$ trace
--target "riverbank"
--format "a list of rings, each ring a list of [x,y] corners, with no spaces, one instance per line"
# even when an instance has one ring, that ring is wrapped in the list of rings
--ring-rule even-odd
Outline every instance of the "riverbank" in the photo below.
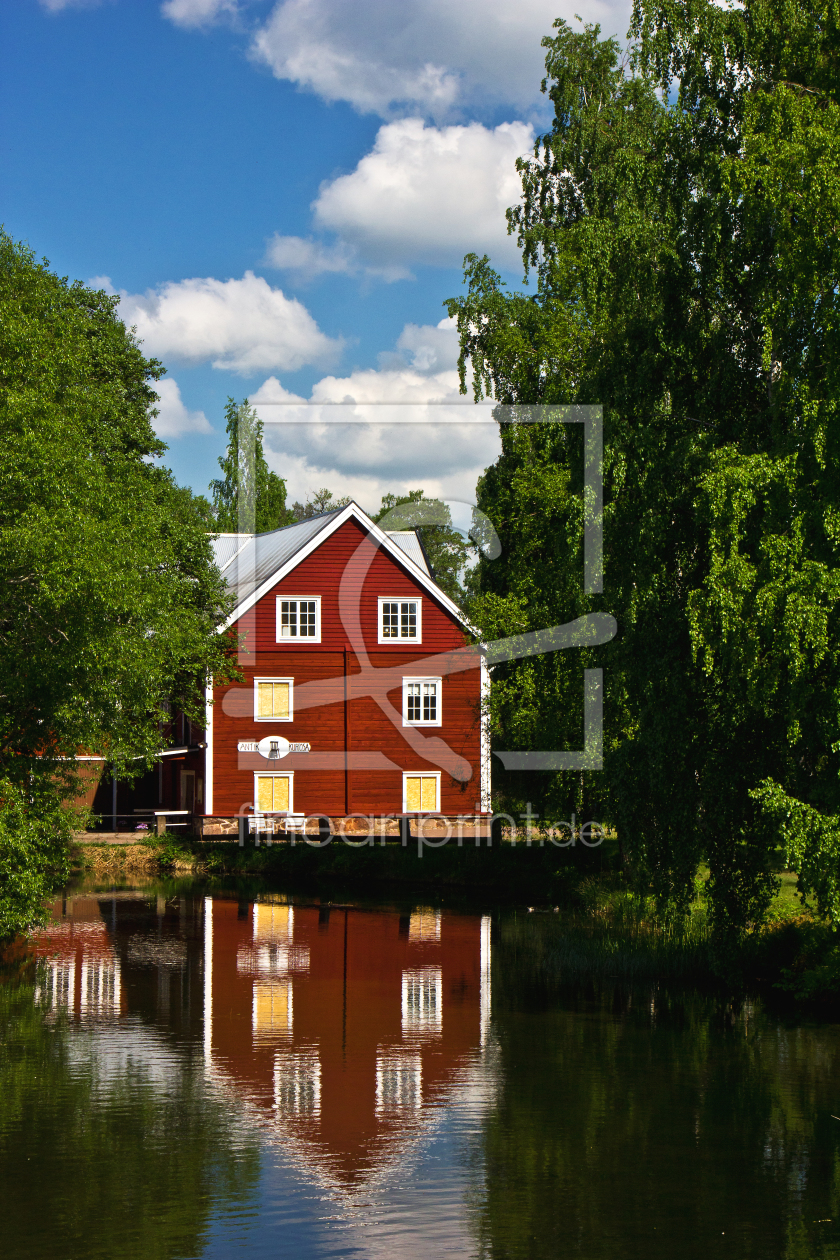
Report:
[[[458,890],[488,896],[506,903],[522,902],[543,907],[568,903],[581,880],[605,877],[615,866],[615,856],[608,845],[573,852],[547,846],[516,844],[488,845],[486,841],[436,846],[430,842],[403,847],[398,841],[370,843],[369,838],[333,842],[324,846],[302,842],[255,846],[166,836],[129,844],[119,841],[74,845],[72,857],[75,870],[101,873],[132,869],[186,872],[209,876],[257,876],[312,889],[337,885],[350,887],[397,886]]]

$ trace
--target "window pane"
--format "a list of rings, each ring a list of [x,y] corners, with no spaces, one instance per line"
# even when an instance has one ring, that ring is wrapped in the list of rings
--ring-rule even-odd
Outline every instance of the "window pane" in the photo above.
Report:
[[[281,601],[281,638],[297,637],[297,601]]]
[[[399,605],[396,603],[387,602],[382,604],[382,637],[385,639],[399,637]]]
[[[420,721],[420,683],[409,683],[407,686],[407,721]]]
[[[271,777],[267,776],[258,776],[257,781],[257,809],[261,812],[270,812],[273,808],[273,781]]]
[[[272,716],[279,718],[289,718],[289,695],[290,687],[288,682],[280,682],[272,684],[273,690],[273,705]]]
[[[400,637],[405,638],[416,638],[416,612],[417,606],[415,602],[406,602],[401,604],[400,609]]]
[[[301,601],[299,605],[300,627],[300,637],[316,637],[316,606],[315,601]]]
[[[432,777],[422,777],[421,809],[426,810],[435,811],[437,808],[437,798],[436,794],[437,780]]]
[[[289,808],[289,781],[288,777],[274,777],[274,809],[278,811],[287,811]]]
[[[424,685],[424,694],[423,698],[424,704],[423,721],[433,722],[437,720],[436,689],[436,683],[428,683]]]
[[[421,810],[421,777],[411,777],[406,778],[406,810],[409,812]]]
[[[273,704],[272,691],[273,685],[269,682],[261,682],[257,684],[257,712],[259,717],[269,717],[273,715]]]

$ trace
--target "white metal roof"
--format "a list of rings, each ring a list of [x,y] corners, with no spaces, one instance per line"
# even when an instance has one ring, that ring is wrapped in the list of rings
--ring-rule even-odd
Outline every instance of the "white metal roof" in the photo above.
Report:
[[[339,509],[270,532],[259,534],[222,534],[212,541],[217,562],[230,590],[234,592],[239,603],[248,597],[291,559],[327,525],[341,513]]]
[[[403,531],[387,531],[388,535],[397,545],[407,555],[426,573],[432,576],[424,553],[418,537],[414,530],[407,530]]]

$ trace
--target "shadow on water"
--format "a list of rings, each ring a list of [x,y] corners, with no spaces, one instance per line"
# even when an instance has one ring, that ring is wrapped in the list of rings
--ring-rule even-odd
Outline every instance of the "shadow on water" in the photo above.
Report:
[[[715,1256],[810,1258],[840,1256],[840,1121],[840,1026],[784,1023],[756,1000],[654,979],[650,958],[637,969],[610,965],[608,948],[577,938],[562,944],[562,923],[507,917],[494,939],[493,1032],[498,1054],[498,1095],[482,1126],[480,1171],[474,1191],[479,1256],[509,1260],[579,1256],[593,1259]],[[588,979],[582,960],[595,959]],[[683,960],[690,975],[690,941]]]
[[[85,940],[88,992],[81,994],[82,1017],[58,1000],[47,962],[17,961],[0,974],[0,1199],[3,1205],[2,1252],[5,1260],[56,1256],[158,1260],[202,1254],[210,1220],[251,1198],[259,1169],[259,1146],[227,1099],[208,1089],[201,1060],[171,1029],[130,1014],[116,1025],[112,986],[108,989],[107,959],[109,946],[107,926],[88,901],[78,920],[79,936]]]

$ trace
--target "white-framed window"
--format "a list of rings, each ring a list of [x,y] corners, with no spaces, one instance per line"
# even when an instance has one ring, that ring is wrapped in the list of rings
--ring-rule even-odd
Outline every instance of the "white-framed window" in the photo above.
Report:
[[[378,643],[405,642],[422,643],[422,600],[418,597],[379,597],[378,602]]]
[[[287,597],[278,595],[276,603],[276,642],[291,641],[309,643],[321,643],[321,599],[317,596]]]
[[[437,677],[404,677],[403,682],[403,726],[441,726],[442,679]]]
[[[293,771],[284,774],[264,773],[254,773],[254,808],[256,813],[293,813]]]
[[[259,677],[254,679],[254,721],[293,721],[293,678],[269,678]]]
[[[440,772],[424,772],[411,771],[403,773],[403,813],[434,813],[440,811]]]

